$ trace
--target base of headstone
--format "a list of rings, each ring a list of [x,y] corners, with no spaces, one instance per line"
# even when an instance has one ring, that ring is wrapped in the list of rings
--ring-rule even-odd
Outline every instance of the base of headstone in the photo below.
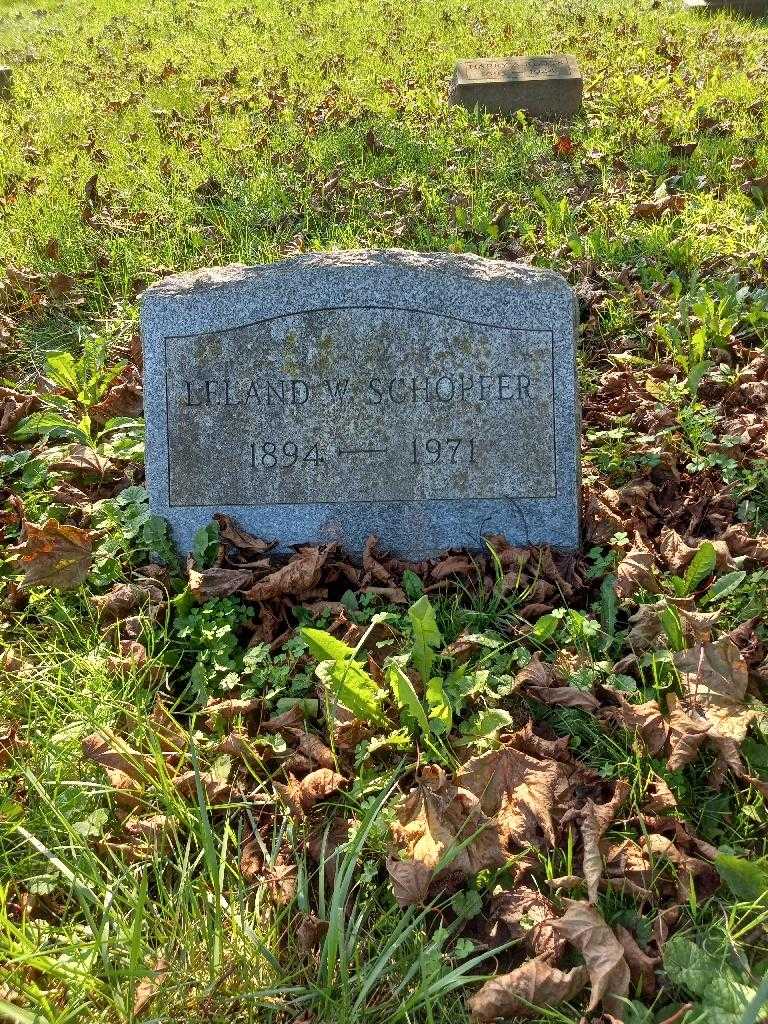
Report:
[[[449,97],[450,102],[472,110],[476,108],[492,113],[513,116],[519,111],[547,120],[555,120],[573,117],[582,108],[583,80],[575,59],[569,55],[462,60],[457,64]]]
[[[757,17],[768,16],[768,0],[684,0],[684,5],[687,9],[704,13],[728,12],[734,14]]]

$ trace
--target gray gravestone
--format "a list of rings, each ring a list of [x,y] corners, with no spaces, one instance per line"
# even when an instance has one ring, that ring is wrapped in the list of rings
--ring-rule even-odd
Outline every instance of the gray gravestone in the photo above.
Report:
[[[581,109],[583,88],[582,77],[574,57],[567,54],[535,57],[512,57],[500,59],[474,59],[460,61],[457,65],[450,94],[450,101],[473,110],[477,105],[481,110],[509,115],[521,110],[538,117],[553,119],[573,116]]]
[[[147,477],[152,511],[168,519],[180,548],[188,551],[195,531],[221,509],[254,533],[290,544],[336,540],[358,553],[370,533],[378,534],[387,548],[404,556],[422,557],[451,546],[480,547],[482,535],[499,531],[518,544],[547,543],[568,549],[578,545],[579,427],[575,367],[575,305],[571,289],[558,274],[473,256],[387,250],[306,254],[264,267],[234,266],[171,276],[145,291],[140,314],[144,347]]]
[[[685,6],[692,10],[707,12],[725,11],[750,16],[768,16],[768,0],[684,0]]]

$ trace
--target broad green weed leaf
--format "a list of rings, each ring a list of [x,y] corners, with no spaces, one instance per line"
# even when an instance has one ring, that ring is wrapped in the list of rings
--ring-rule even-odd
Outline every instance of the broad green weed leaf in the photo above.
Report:
[[[480,713],[462,725],[461,732],[465,735],[478,739],[488,738],[493,736],[502,729],[514,727],[514,718],[510,713],[501,708],[493,708]]]
[[[446,734],[450,731],[452,724],[452,711],[444,690],[442,679],[434,676],[428,683],[426,689],[426,698],[430,709],[429,724],[432,732],[441,735]]]
[[[735,592],[747,578],[747,572],[741,570],[737,570],[724,575],[717,580],[701,599],[701,604],[707,604],[724,598]]]
[[[402,584],[408,598],[412,601],[417,601],[423,594],[423,584],[420,578],[411,570],[405,570],[403,574]]]
[[[373,678],[353,659],[321,661],[316,670],[317,675],[333,694],[335,698],[355,716],[367,722],[380,723],[384,720],[380,709],[381,701],[381,691]]]
[[[431,676],[431,670],[434,660],[434,650],[442,644],[442,636],[437,626],[434,610],[427,596],[424,595],[408,609],[408,615],[414,634],[413,663],[425,685]]]
[[[422,732],[428,734],[430,730],[430,724],[425,711],[410,679],[397,659],[392,658],[386,664],[386,675],[399,709],[404,710],[415,721]]]
[[[600,617],[602,626],[606,634],[611,638],[614,636],[618,612],[618,598],[615,589],[616,577],[612,575],[608,575],[602,581],[600,593],[601,597],[600,604]]]
[[[721,965],[718,960],[706,953],[694,943],[683,936],[676,935],[667,941],[663,948],[663,960],[665,970],[673,984],[686,988],[693,996],[702,996]]]
[[[299,632],[303,639],[307,642],[311,654],[317,661],[333,660],[340,661],[351,658],[355,651],[342,641],[326,631],[308,627],[302,627]]]
[[[79,391],[80,385],[78,370],[78,366],[73,356],[68,352],[54,352],[47,357],[48,376],[60,386],[76,395]]]
[[[768,860],[764,859],[756,860],[751,860],[720,852],[715,858],[714,864],[720,876],[739,900],[752,902],[760,899],[768,894]]]
[[[21,419],[10,436],[16,441],[24,442],[36,437],[45,437],[55,433],[62,438],[67,437],[81,442],[86,445],[90,444],[90,436],[80,428],[57,412],[50,410],[42,410],[31,414]]]
[[[197,530],[193,539],[192,554],[196,564],[199,568],[206,568],[210,566],[217,552],[220,532],[218,523],[213,521]]]
[[[562,620],[562,616],[557,616],[551,613],[549,613],[540,617],[534,625],[531,631],[531,635],[537,640],[542,642],[550,638],[557,629]]]
[[[716,552],[711,542],[706,541],[701,544],[689,565],[684,576],[687,594],[692,593],[706,579],[714,573],[716,562]]]
[[[660,621],[669,642],[670,648],[675,651],[680,651],[684,649],[685,645],[683,628],[680,616],[676,608],[670,606],[666,606],[660,616]]]
[[[706,374],[715,364],[708,360],[703,360],[694,364],[688,372],[687,380],[687,384],[689,392],[692,396],[696,396],[700,383]]]

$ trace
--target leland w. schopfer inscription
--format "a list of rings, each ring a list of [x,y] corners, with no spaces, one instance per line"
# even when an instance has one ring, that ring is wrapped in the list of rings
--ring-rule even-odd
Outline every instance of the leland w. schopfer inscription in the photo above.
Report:
[[[573,360],[573,308],[569,288],[555,275],[449,254],[425,255],[391,251],[313,255],[262,268],[234,268],[171,279],[149,290],[142,309],[148,401],[148,475],[153,509],[169,518],[182,547],[210,513],[224,509],[252,529],[289,543],[336,538],[357,550],[371,531],[402,554],[423,555],[452,544],[479,545],[482,532],[502,531],[521,541],[536,542],[545,533],[556,543],[571,547],[577,539],[576,405]],[[562,408],[569,409],[564,433]],[[535,510],[549,510],[540,522]]]

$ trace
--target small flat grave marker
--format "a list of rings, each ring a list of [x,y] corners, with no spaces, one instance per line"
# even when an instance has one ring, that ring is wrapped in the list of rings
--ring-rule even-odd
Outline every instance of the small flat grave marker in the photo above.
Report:
[[[760,17],[768,16],[768,0],[684,0],[684,5],[692,11],[711,12],[725,11],[746,16]]]
[[[513,115],[519,110],[546,119],[569,118],[579,111],[582,103],[583,81],[575,58],[569,55],[551,55],[535,57],[481,58],[460,61],[457,65],[450,94],[450,101],[473,110],[476,106],[488,112]]]
[[[501,532],[518,544],[548,543],[568,549],[578,545],[579,425],[575,377],[575,309],[572,290],[558,274],[469,255],[427,254],[392,250],[308,254],[263,267],[234,266],[168,277],[144,292],[141,315],[145,362],[148,486],[152,511],[168,519],[180,548],[189,551],[195,531],[223,510],[252,532],[290,544],[336,540],[358,553],[370,533],[378,534],[386,548],[415,559],[452,546],[480,547],[483,534]]]

